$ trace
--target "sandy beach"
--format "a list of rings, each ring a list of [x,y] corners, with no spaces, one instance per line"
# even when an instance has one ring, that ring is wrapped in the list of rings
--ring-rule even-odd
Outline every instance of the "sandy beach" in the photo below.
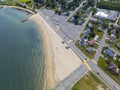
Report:
[[[81,65],[82,62],[81,61],[74,52],[70,48],[68,49],[65,48],[66,44],[61,44],[62,40],[46,22],[39,14],[36,14],[32,16],[31,15],[30,20],[33,20],[37,24],[40,29],[40,31],[42,35],[45,51],[45,60],[46,58],[45,63],[46,63],[45,68],[45,75],[46,73],[45,79],[46,77],[45,86],[45,90],[50,90],[56,86],[54,85],[57,85],[61,80],[65,80],[63,79],[65,78],[72,72]]]

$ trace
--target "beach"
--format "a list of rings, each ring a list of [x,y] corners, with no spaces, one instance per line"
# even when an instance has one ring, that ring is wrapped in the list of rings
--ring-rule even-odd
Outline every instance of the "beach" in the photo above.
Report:
[[[62,39],[57,34],[41,16],[41,15],[37,13],[38,14],[35,14],[29,18],[31,20],[35,22],[36,22],[36,23],[40,29],[41,34],[43,39],[44,48],[45,52],[45,75],[46,73],[45,78],[45,90],[50,90],[54,88],[59,82],[63,80],[71,73],[80,66],[82,62],[81,61],[77,55],[73,52],[71,48],[67,49],[65,48],[66,44],[62,44]]]

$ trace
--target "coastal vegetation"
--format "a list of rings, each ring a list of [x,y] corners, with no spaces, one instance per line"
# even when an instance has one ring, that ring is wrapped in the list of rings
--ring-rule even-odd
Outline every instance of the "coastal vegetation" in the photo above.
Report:
[[[107,88],[95,75],[91,72],[88,73],[80,80],[73,86],[72,90],[100,90],[98,89],[102,90],[106,90]]]

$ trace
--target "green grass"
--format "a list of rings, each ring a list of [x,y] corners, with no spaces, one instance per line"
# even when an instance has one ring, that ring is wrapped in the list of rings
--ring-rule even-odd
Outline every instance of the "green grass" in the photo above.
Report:
[[[104,51],[106,47],[103,47],[102,52],[101,52],[104,56],[106,58],[111,62],[112,62],[118,66],[119,68],[120,63],[117,62],[120,57],[119,55],[116,56],[116,60],[112,60],[114,59],[104,53]]]
[[[93,24],[93,30],[95,33],[95,34],[99,36],[99,40],[101,40],[103,36],[104,32],[103,31],[101,32],[98,31],[98,25]]]
[[[119,17],[118,24],[119,26],[120,24],[120,19]]]
[[[80,37],[83,37],[84,35],[84,33],[82,33],[81,32]]]
[[[99,45],[95,43],[93,47],[93,48],[98,49],[98,47]]]
[[[75,44],[76,46],[77,47],[85,54],[90,58],[93,59],[95,55],[96,51],[94,51],[90,53],[86,51],[87,46],[85,47],[81,47],[79,44],[79,40],[77,40]],[[97,46],[97,45],[96,44],[96,46]]]
[[[116,75],[111,73],[108,69],[107,66],[108,66],[107,62],[104,58],[100,57],[98,62],[98,66],[106,73],[114,80],[120,85],[120,75]],[[108,60],[109,60],[109,59],[108,58]]]
[[[115,43],[110,43],[109,40],[106,40],[106,43],[113,48],[120,52],[120,49],[119,49],[114,45],[119,44],[120,44],[120,37],[119,40],[114,42]]]
[[[99,32],[101,31],[98,31],[98,24],[93,24],[95,23],[89,22],[92,24],[94,33],[96,33],[94,34],[99,36],[99,40],[101,40],[103,36],[104,32],[103,31]],[[84,30],[84,32],[87,28],[88,30],[88,25],[87,25]],[[93,39],[92,37],[91,39]]]
[[[30,1],[32,0],[17,0],[20,2],[25,3]]]
[[[80,80],[73,86],[72,90],[98,90],[98,88],[100,85],[102,89],[100,90],[106,90],[107,88],[95,75],[91,72],[88,73]]]

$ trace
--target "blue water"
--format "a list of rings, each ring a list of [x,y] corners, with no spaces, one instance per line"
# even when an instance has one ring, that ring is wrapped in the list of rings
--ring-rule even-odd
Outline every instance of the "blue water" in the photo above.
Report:
[[[22,23],[20,21],[24,19],[27,15],[25,12],[10,8],[4,8],[0,9],[0,90],[43,90],[44,82],[44,53],[42,39],[40,35],[40,33],[35,23],[31,21],[27,21]]]

